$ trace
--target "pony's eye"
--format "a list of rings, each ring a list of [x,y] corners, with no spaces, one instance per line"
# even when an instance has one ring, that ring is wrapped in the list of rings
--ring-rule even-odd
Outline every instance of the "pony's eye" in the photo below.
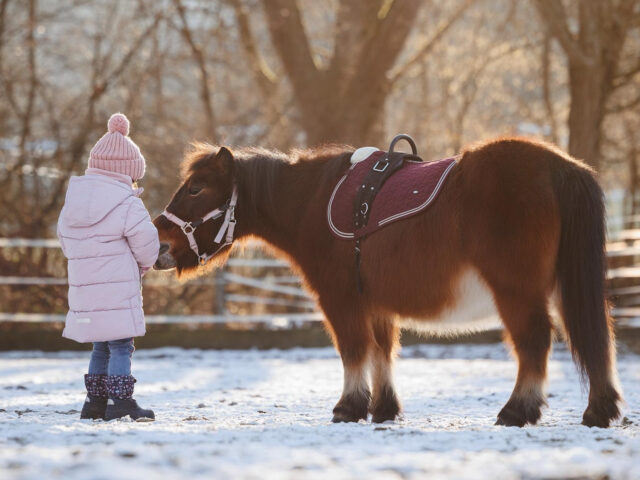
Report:
[[[189,194],[192,195],[196,195],[202,191],[202,187],[197,185],[193,185],[189,187]]]

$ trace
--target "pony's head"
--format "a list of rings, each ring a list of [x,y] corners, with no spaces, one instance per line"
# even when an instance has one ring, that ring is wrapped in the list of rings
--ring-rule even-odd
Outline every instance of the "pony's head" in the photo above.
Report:
[[[161,243],[160,254],[154,268],[160,270],[176,268],[178,276],[193,272],[201,265],[226,259],[230,249],[235,222],[232,197],[234,186],[234,158],[230,150],[224,147],[216,147],[203,143],[195,143],[184,160],[182,170],[182,183],[173,196],[164,213],[154,219]]]

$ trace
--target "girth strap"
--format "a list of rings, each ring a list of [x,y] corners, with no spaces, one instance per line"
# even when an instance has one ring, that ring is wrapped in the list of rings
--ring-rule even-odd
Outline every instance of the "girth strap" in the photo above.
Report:
[[[405,160],[422,161],[418,156],[415,144],[411,138],[407,135],[402,134],[396,136],[392,141],[388,152],[384,154],[383,158],[376,163],[366,176],[356,195],[354,203],[354,228],[356,231],[367,225],[368,221],[375,198],[386,180],[404,165]],[[403,138],[410,143],[412,150],[412,154],[393,151],[396,143]]]
[[[373,204],[375,198],[385,182],[390,177],[404,165],[405,160],[422,161],[417,155],[417,149],[415,143],[411,137],[405,134],[395,136],[390,145],[389,151],[385,153],[381,160],[378,160],[371,170],[367,174],[355,197],[354,204],[354,231],[356,232],[367,225]],[[356,238],[354,251],[355,255],[355,265],[356,287],[358,292],[362,294],[364,290],[364,286],[360,271],[361,265],[362,238]],[[398,152],[394,152],[394,147],[399,140],[406,140],[410,145],[412,150],[412,154]]]

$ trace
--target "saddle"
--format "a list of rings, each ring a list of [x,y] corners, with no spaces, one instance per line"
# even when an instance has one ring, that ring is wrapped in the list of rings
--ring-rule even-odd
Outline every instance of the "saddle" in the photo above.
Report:
[[[336,185],[329,200],[327,211],[327,217],[330,230],[335,237],[345,240],[355,239],[356,243],[355,248],[358,290],[363,291],[359,273],[360,261],[360,245],[363,238],[392,223],[415,215],[423,211],[435,201],[448,175],[455,165],[457,156],[432,162],[425,162],[418,156],[414,141],[407,135],[398,135],[392,140],[388,153],[371,147],[366,147],[356,150],[351,158],[352,165]],[[412,153],[395,152],[394,147],[399,140],[405,140],[411,145]]]

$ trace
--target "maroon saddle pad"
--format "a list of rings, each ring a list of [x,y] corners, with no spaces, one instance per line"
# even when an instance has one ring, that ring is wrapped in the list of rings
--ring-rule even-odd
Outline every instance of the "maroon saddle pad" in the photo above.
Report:
[[[391,223],[414,215],[424,210],[435,200],[458,157],[453,157],[432,162],[406,161],[402,167],[385,181],[371,205],[371,211],[367,225],[357,230],[354,229],[354,205],[356,194],[366,176],[375,164],[386,152],[376,150],[368,158],[352,165],[345,175],[336,184],[329,201],[327,215],[329,227],[334,236],[343,239],[359,239]]]

